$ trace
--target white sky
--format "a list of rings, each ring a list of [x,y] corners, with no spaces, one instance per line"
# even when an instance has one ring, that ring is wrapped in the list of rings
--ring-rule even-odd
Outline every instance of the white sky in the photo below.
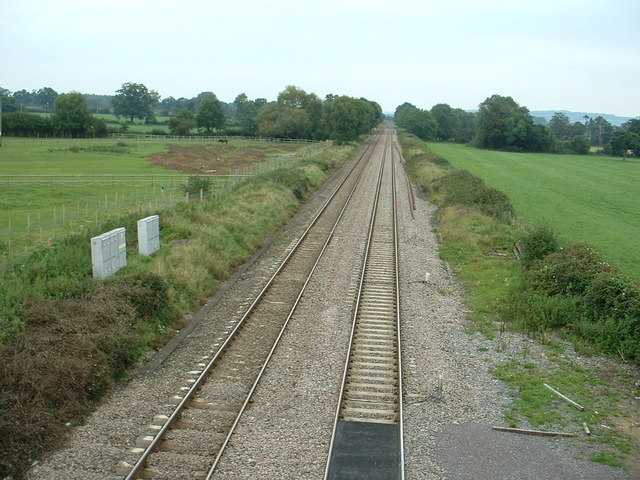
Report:
[[[15,91],[51,87],[60,93],[72,91],[111,95],[126,82],[142,83],[166,97],[192,97],[203,91],[212,91],[222,100],[230,102],[243,91],[252,99],[262,97],[272,100],[289,84],[324,97],[328,93],[369,98],[391,112],[405,100],[427,110],[437,103],[447,103],[453,107],[474,108],[492,94],[508,95],[531,110],[567,110],[640,116],[640,1],[632,0],[330,0],[309,2],[304,0],[108,0],[0,0],[0,87]]]

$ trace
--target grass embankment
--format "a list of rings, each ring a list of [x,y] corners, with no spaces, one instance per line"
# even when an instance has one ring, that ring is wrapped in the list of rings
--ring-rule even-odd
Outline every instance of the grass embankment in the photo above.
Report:
[[[202,202],[183,203],[160,212],[162,248],[151,257],[135,255],[135,243],[132,239],[138,215],[131,214],[87,229],[81,234],[74,234],[48,248],[41,248],[17,261],[0,280],[0,365],[0,476],[13,475],[19,478],[32,461],[64,437],[66,422],[79,423],[117,380],[124,377],[143,352],[162,344],[181,323],[179,312],[196,308],[219,288],[222,282],[262,244],[268,235],[285,223],[307,196],[347,159],[354,147],[329,147],[321,155],[301,160],[295,167],[276,169],[254,177],[224,197]],[[126,227],[128,234],[128,266],[106,282],[91,279],[90,237],[119,226]]]
[[[640,251],[637,247],[637,240],[640,235],[640,198],[637,179],[640,174],[640,160],[631,158],[624,162],[614,157],[590,155],[562,155],[500,152],[478,149],[459,144],[443,143],[434,143],[429,145],[434,153],[447,159],[455,168],[464,169],[481,178],[489,185],[500,190],[508,196],[519,216],[529,223],[545,223],[558,232],[568,242],[587,242],[602,252],[606,259],[640,282]]]
[[[510,198],[465,171],[456,170],[442,157],[429,150],[424,142],[411,135],[402,134],[400,139],[410,173],[438,206],[437,227],[441,241],[440,256],[452,266],[467,290],[467,301],[473,312],[469,317],[471,329],[481,331],[492,339],[503,327],[535,335],[548,349],[548,361],[544,366],[531,362],[526,351],[506,364],[495,366],[495,374],[519,392],[507,420],[514,426],[523,421],[536,427],[562,428],[579,433],[583,421],[589,423],[595,433],[584,441],[597,444],[592,460],[619,466],[640,443],[634,430],[620,426],[638,421],[634,395],[638,395],[634,379],[622,367],[594,367],[587,370],[565,354],[566,344],[556,338],[570,339],[582,353],[605,352],[640,364],[640,287],[609,264],[593,248],[583,244],[562,244],[552,230],[545,226],[522,227],[515,217]],[[568,407],[544,387],[544,383],[553,384],[567,395],[588,406],[584,412]],[[516,240],[523,246],[523,257],[519,262],[511,253]],[[533,182],[545,182],[537,177]]]

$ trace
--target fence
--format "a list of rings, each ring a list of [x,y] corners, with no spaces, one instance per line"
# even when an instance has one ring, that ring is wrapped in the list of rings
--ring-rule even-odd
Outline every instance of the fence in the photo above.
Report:
[[[55,174],[0,174],[0,185],[4,188],[17,187],[32,184],[44,187],[48,185],[64,186],[70,189],[88,187],[94,193],[81,201],[69,202],[55,202],[47,209],[30,209],[23,207],[14,211],[0,223],[0,254],[3,258],[3,270],[7,269],[7,258],[24,253],[39,245],[49,245],[57,239],[75,232],[81,232],[93,225],[125,213],[138,213],[144,216],[154,214],[159,210],[173,206],[180,202],[202,201],[226,195],[240,183],[251,177],[274,169],[291,167],[300,161],[321,154],[330,143],[324,142],[311,144],[293,153],[276,155],[268,160],[238,170],[229,175],[199,175],[212,180],[211,191],[187,194],[182,189],[190,175],[162,174],[145,175],[137,174],[73,174],[69,175]],[[96,190],[108,187],[108,191],[98,194]]]
[[[287,143],[297,143],[320,144],[325,143],[314,140],[306,139],[299,139],[268,137],[238,136],[227,136],[223,135],[213,136],[188,136],[116,133],[106,137],[65,137],[43,136],[29,137],[9,136],[3,135],[0,139],[1,145],[6,146],[12,146],[42,144],[68,144],[69,142],[86,143],[105,143],[122,141],[126,140],[130,141],[153,142],[171,141],[176,142],[215,142],[213,143],[228,142]]]

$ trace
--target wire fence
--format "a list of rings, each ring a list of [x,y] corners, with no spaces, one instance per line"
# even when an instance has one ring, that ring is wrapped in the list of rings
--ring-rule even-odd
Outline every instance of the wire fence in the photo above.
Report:
[[[5,146],[11,146],[50,145],[75,143],[90,144],[97,144],[123,141],[158,142],[164,142],[168,141],[177,142],[207,143],[211,142],[218,143],[294,143],[312,144],[325,143],[314,140],[306,139],[285,138],[252,136],[228,136],[224,135],[210,136],[188,136],[123,133],[115,133],[107,137],[69,137],[49,136],[47,135],[31,137],[9,136],[3,135],[0,139],[0,145]]]
[[[72,190],[85,191],[89,186],[91,194],[84,195],[82,200],[53,202],[48,208],[32,209],[22,207],[5,216],[0,225],[0,256],[2,260],[2,269],[6,271],[12,257],[23,254],[38,246],[50,245],[56,240],[75,233],[82,233],[93,226],[125,214],[138,213],[142,216],[151,215],[182,202],[204,201],[223,197],[236,188],[240,184],[255,176],[276,169],[293,167],[301,161],[321,154],[330,142],[316,142],[291,153],[275,155],[267,160],[240,168],[228,175],[155,174],[151,175],[133,174],[0,174],[0,188],[22,187],[29,184],[46,189],[48,185]],[[206,177],[210,184],[209,190],[187,194],[184,189],[191,176]]]

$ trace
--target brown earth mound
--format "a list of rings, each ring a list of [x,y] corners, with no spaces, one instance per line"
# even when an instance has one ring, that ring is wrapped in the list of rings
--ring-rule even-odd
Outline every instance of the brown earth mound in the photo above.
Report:
[[[226,175],[235,173],[254,164],[262,162],[279,153],[292,152],[298,149],[300,145],[282,144],[268,144],[257,146],[240,146],[230,145],[201,144],[189,146],[167,145],[167,152],[160,152],[147,155],[147,159],[154,165],[191,174],[207,174]]]

